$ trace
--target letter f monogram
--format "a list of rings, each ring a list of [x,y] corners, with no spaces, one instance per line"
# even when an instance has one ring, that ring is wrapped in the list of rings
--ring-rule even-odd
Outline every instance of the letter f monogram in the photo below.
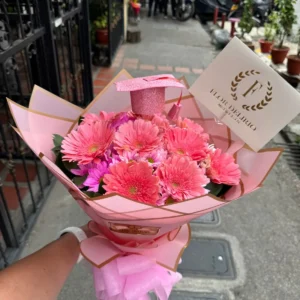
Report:
[[[242,95],[246,98],[246,97],[251,91],[251,95],[258,90],[259,90],[264,86],[256,80],[252,86]],[[260,86],[256,88],[257,85],[258,85]]]

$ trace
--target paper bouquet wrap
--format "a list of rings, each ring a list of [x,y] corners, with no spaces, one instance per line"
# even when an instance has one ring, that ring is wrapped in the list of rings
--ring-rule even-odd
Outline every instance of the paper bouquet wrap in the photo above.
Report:
[[[147,294],[152,291],[161,299],[167,299],[173,286],[181,277],[176,271],[181,257],[191,238],[191,232],[188,223],[192,220],[242,197],[262,187],[264,181],[281,153],[281,149],[265,149],[255,153],[225,125],[215,119],[214,115],[198,102],[191,95],[184,79],[177,80],[171,75],[162,75],[126,81],[132,77],[125,71],[121,71],[105,89],[84,109],[76,106],[35,85],[28,109],[8,99],[8,103],[16,124],[15,130],[45,165],[67,189],[87,215],[93,220],[90,224],[90,229],[97,235],[81,242],[81,253],[94,267],[94,280],[98,299],[148,299]],[[92,198],[78,188],[74,183],[55,163],[55,157],[52,151],[53,145],[52,138],[55,133],[64,137],[78,126],[79,119],[89,113],[128,111],[132,109],[136,114],[153,114],[160,111],[175,116],[178,112],[182,118],[188,118],[201,125],[210,136],[215,147],[233,155],[242,172],[239,184],[230,188],[221,198],[209,194],[180,202],[159,206],[142,203],[114,193]],[[181,97],[181,109],[177,111],[174,106]],[[151,97],[157,101],[149,101],[149,91]]]

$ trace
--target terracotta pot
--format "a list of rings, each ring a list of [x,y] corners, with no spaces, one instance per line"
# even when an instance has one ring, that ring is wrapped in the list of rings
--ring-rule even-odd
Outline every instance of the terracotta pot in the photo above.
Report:
[[[300,57],[296,55],[289,55],[288,57],[287,70],[290,75],[299,75],[300,73]]]
[[[108,44],[108,29],[97,29],[96,34],[96,39],[98,43],[106,45]]]
[[[283,48],[272,47],[271,53],[272,57],[272,60],[274,64],[282,64],[284,61],[290,49],[289,47],[281,47]]]
[[[251,42],[247,42],[249,41],[243,43],[248,46],[252,51],[255,51],[255,47],[253,43]]]
[[[259,40],[261,51],[263,53],[270,53],[271,51],[272,45],[273,47],[273,42],[263,40],[262,38],[261,40]]]

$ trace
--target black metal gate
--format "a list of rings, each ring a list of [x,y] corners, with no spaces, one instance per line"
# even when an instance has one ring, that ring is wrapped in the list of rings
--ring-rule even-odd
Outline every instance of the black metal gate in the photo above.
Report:
[[[0,143],[0,269],[6,266],[16,258],[23,243],[51,186],[52,178],[48,171],[36,158],[11,128],[10,124],[14,124],[6,103],[6,97],[26,106],[28,102],[33,85],[37,84],[77,105],[84,106],[92,100],[93,96],[91,69],[91,57],[88,0],[0,0]]]
[[[119,46],[123,43],[124,37],[124,11],[123,13],[124,5],[123,0],[90,0],[90,18],[92,26],[92,31],[93,59],[93,63],[98,66],[110,66],[116,53]],[[101,33],[104,35],[101,39]]]

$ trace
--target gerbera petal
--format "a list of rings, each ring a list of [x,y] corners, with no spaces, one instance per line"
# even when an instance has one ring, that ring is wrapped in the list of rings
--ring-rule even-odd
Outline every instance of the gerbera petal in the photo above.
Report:
[[[150,152],[158,148],[161,142],[159,134],[159,128],[155,125],[150,122],[151,121],[146,121],[142,119],[136,119],[138,120],[128,122],[120,126],[115,136],[115,143],[116,147],[115,148],[120,155],[124,151],[135,151],[138,153],[145,153]]]
[[[215,183],[231,185],[238,185],[240,181],[241,173],[240,168],[239,170],[239,165],[234,162],[233,156],[227,153],[222,153],[220,149],[216,149],[215,151],[210,151],[208,155],[210,162],[209,166],[206,173],[209,178]]]
[[[160,180],[160,184],[162,188],[163,193],[171,195],[173,199],[177,201],[181,201],[206,194],[207,190],[202,187],[209,183],[209,180],[205,174],[205,170],[200,168],[199,167],[196,162],[192,160],[185,156],[180,156],[176,155],[176,156],[171,157],[160,166],[157,171],[157,174]]]
[[[165,136],[166,146],[170,154],[173,154],[187,156],[194,160],[198,161],[203,159],[207,156],[208,150],[208,145],[206,137],[203,138],[203,135],[200,135],[190,129],[180,128],[172,128],[166,131]]]
[[[69,134],[65,137],[62,143],[62,148],[63,160],[73,162],[71,161],[76,161],[83,165],[91,162],[98,157],[103,155],[110,145],[114,137],[114,130],[109,127],[108,122],[104,121],[100,121],[92,124],[84,124],[79,126],[77,132],[75,129]]]
[[[157,200],[158,200],[159,194],[158,178],[152,174],[153,170],[146,162],[134,162],[130,163],[120,162],[110,167],[110,174],[105,174],[103,180],[105,184],[103,187],[109,194],[114,192],[137,201],[138,201],[155,205]]]

